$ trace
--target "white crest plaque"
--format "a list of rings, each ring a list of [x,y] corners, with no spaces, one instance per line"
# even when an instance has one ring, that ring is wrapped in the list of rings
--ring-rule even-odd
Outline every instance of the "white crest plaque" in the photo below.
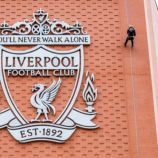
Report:
[[[47,13],[40,9],[33,14],[33,21],[30,22],[27,20],[10,25],[5,22],[0,25],[0,50],[1,54],[0,59],[0,79],[2,88],[8,103],[8,109],[6,109],[0,113],[0,128],[7,128],[10,134],[18,141],[23,143],[33,141],[41,140],[62,143],[69,139],[78,127],[86,129],[94,129],[98,127],[92,120],[96,115],[96,113],[93,106],[97,98],[97,91],[94,85],[94,74],[89,74],[87,71],[86,79],[82,95],[86,106],[85,111],[80,110],[74,107],[74,105],[78,96],[82,82],[84,70],[84,52],[83,45],[87,45],[90,44],[90,36],[85,32],[83,27],[77,21],[74,25],[70,25],[62,21],[58,20],[50,21]],[[19,109],[20,105],[14,100],[9,87],[7,78],[16,77],[15,76],[36,78],[36,77],[40,76],[52,79],[50,83],[46,85],[41,81],[32,85],[32,89],[29,90],[32,91],[28,104],[35,112],[34,117],[30,120],[27,119]],[[49,116],[55,116],[57,111],[56,109],[55,100],[60,99],[58,94],[64,85],[63,78],[70,78],[74,78],[74,86],[69,99],[65,104],[62,112],[52,121]],[[6,48],[5,45],[37,45],[32,48],[24,51],[17,51]],[[49,48],[45,45],[77,45],[77,47],[70,50],[61,51]],[[25,88],[29,88],[26,83]],[[42,115],[44,119],[40,119]]]

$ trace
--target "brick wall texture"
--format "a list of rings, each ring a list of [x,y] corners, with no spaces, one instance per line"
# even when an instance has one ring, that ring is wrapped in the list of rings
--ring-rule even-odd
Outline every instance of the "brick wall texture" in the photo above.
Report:
[[[77,20],[85,26],[87,31],[91,36],[91,46],[84,46],[85,62],[85,69],[84,77],[81,89],[84,87],[86,71],[94,72],[95,76],[95,85],[98,90],[98,97],[95,105],[95,109],[98,114],[94,121],[101,127],[93,130],[78,129],[69,140],[62,144],[47,142],[35,142],[22,144],[14,140],[5,128],[0,130],[0,158],[34,158],[32,157],[41,158],[51,157],[56,158],[68,158],[72,157],[83,158],[156,158],[158,155],[154,117],[150,73],[146,34],[143,0],[80,0],[76,1],[72,0],[9,0],[0,0],[0,24],[5,20],[11,24],[25,19],[32,20],[32,16],[33,12],[41,8],[48,12],[50,20],[57,18],[65,21],[71,24]],[[10,77],[7,79],[11,93],[14,99],[23,115],[29,120],[35,116],[35,109],[32,108],[27,97],[31,94],[30,90],[26,89],[24,85],[32,87],[33,83],[41,81],[48,85],[52,80],[44,78],[22,78],[18,77],[14,78]],[[136,28],[138,33],[135,41],[136,45],[132,50],[129,45],[126,49],[123,45],[127,27],[131,22]],[[63,107],[59,106],[69,97],[72,87],[73,79],[64,78],[64,89],[60,93],[56,102],[58,106],[58,114],[62,111]],[[0,86],[0,110],[5,109],[8,105]],[[82,90],[78,97],[75,107],[79,107],[84,110],[85,106],[82,100]],[[24,50],[31,47],[21,46],[19,47],[7,47],[11,49]],[[51,46],[51,48],[63,50],[71,48],[66,46],[60,47]]]

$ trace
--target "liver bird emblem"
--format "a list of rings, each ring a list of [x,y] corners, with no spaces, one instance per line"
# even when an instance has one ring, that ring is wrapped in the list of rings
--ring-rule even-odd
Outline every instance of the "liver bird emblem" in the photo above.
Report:
[[[30,100],[33,107],[37,109],[37,115],[35,119],[31,121],[39,121],[38,119],[42,113],[43,115],[44,113],[45,119],[44,121],[49,121],[48,116],[48,114],[51,110],[54,115],[56,112],[55,107],[51,104],[52,102],[55,98],[59,90],[61,84],[61,80],[60,77],[58,81],[53,81],[53,82],[49,87],[45,89],[45,85],[41,84],[36,84],[32,90],[34,92],[35,92],[32,96]]]

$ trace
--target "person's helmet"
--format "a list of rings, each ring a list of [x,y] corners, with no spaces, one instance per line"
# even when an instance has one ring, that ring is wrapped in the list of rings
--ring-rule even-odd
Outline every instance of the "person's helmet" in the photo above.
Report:
[[[133,25],[129,25],[128,28],[134,28],[134,26]]]

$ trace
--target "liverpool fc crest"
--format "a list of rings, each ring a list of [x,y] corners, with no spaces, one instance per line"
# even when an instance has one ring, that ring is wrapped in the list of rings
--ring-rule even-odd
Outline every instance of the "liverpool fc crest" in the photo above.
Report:
[[[84,52],[83,45],[90,44],[90,36],[85,33],[84,28],[77,21],[74,25],[70,25],[62,21],[58,20],[50,21],[47,13],[40,9],[33,14],[34,19],[30,23],[27,19],[23,22],[18,22],[11,26],[6,23],[2,23],[0,27],[0,75],[1,85],[8,104],[8,109],[6,109],[0,113],[0,128],[7,128],[10,134],[19,142],[27,142],[39,140],[50,141],[62,143],[69,139],[78,127],[86,129],[94,129],[98,127],[92,120],[96,115],[94,104],[97,98],[97,90],[94,85],[95,77],[94,79],[94,74],[86,73],[86,80],[83,82],[84,66]],[[77,47],[69,50],[58,50],[47,47],[50,45],[73,45],[77,45]],[[34,45],[26,50],[15,50],[9,49],[4,45]],[[85,110],[79,108],[76,101],[81,90],[81,85],[85,85],[82,91],[82,99],[85,103]]]

